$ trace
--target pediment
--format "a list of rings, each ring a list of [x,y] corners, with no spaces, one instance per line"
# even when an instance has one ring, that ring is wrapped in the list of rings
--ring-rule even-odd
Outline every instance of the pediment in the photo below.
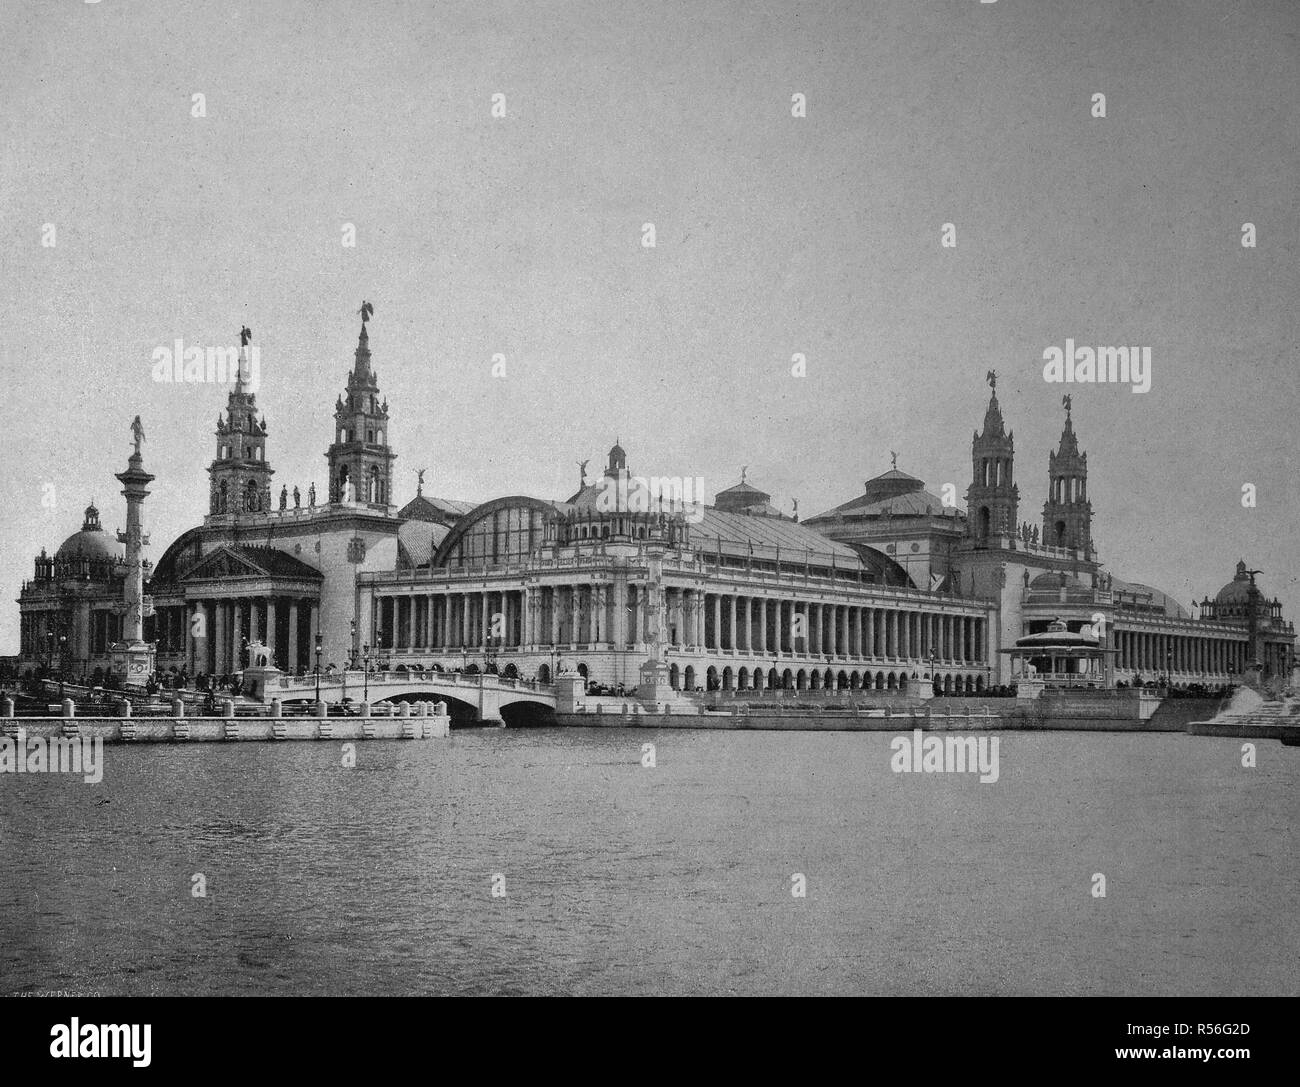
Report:
[[[183,581],[187,583],[199,580],[217,580],[236,577],[269,577],[269,571],[257,565],[226,547],[221,547],[201,560],[184,575]]]

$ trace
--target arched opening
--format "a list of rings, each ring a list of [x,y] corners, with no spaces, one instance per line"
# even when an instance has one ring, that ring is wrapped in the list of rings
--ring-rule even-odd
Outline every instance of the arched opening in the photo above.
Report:
[[[848,689],[850,685],[849,677],[845,671],[841,670],[836,677],[837,689],[841,690]]]
[[[794,676],[790,668],[786,668],[781,675],[781,685],[783,689],[788,690],[794,689]]]
[[[975,689],[977,692],[981,692],[985,690],[985,681],[983,677],[977,677],[975,683]]]
[[[553,708],[540,703],[524,700],[520,700],[503,705],[500,709],[501,717],[507,728],[541,727],[552,726],[556,723]]]
[[[752,689],[756,691],[762,691],[765,686],[765,674],[761,669],[755,668],[752,675]]]
[[[502,672],[503,677],[513,679],[518,678],[518,669],[515,663],[511,662],[506,665]]]
[[[669,666],[669,674],[670,686],[675,690],[681,690],[681,678],[678,664],[674,663]]]
[[[897,674],[891,671],[887,676],[887,684],[886,689],[892,691],[897,689]]]
[[[990,524],[991,518],[989,508],[985,506],[979,509],[977,516],[977,538],[981,541],[987,541],[990,531]]]
[[[1066,536],[1066,525],[1064,521],[1057,521],[1054,526],[1055,540],[1056,546],[1065,546]]]
[[[685,668],[683,675],[685,688],[689,693],[695,691],[696,687],[695,670],[693,666],[689,665]]]
[[[729,691],[734,689],[734,679],[732,670],[729,666],[723,668],[721,679],[721,686],[724,691]]]
[[[815,691],[820,690],[822,686],[821,674],[815,670],[811,672],[809,679],[809,689]]]
[[[861,686],[861,674],[855,670],[850,673],[850,690],[858,690]]]
[[[737,673],[737,690],[744,690],[748,689],[749,677],[749,673],[747,667],[741,667]]]
[[[551,672],[548,664],[543,663],[538,666],[536,676],[538,682],[545,684],[550,684],[551,680]]]
[[[713,691],[718,689],[718,673],[716,667],[710,666],[706,669],[705,685],[706,691]]]
[[[250,479],[245,488],[245,509],[250,512],[255,512],[259,510],[260,506],[260,495],[257,482]]]
[[[767,681],[767,689],[773,689],[781,687],[781,678],[775,667],[768,670]]]
[[[874,687],[875,690],[883,690],[885,681],[883,672],[877,672],[875,676]]]
[[[900,691],[904,691],[908,690],[909,678],[905,672],[899,675],[898,688]]]
[[[588,679],[588,666],[584,663],[579,663],[577,667],[577,672],[584,680],[584,681]]]
[[[943,690],[945,695],[951,695],[953,687],[953,679],[951,675],[946,675],[943,679]]]

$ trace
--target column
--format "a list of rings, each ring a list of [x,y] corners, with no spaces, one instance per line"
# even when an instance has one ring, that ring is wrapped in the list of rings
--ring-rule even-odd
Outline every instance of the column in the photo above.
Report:
[[[233,600],[230,605],[231,610],[230,633],[230,660],[228,670],[233,673],[240,670],[243,665],[241,650],[242,633],[245,625],[243,611],[246,602],[240,600]]]
[[[209,632],[213,636],[213,672],[218,675],[227,673],[226,660],[229,644],[226,618],[229,604],[223,600],[216,600],[214,607],[214,629]]]
[[[315,661],[314,652],[316,638],[319,632],[319,603],[311,600],[308,604],[309,627],[307,647],[312,654],[311,660],[313,665]],[[345,647],[342,658],[339,662],[340,667],[345,667],[349,658],[350,647]],[[329,662],[329,658],[322,654],[322,667]]]
[[[288,667],[291,674],[296,674],[300,662],[298,597],[290,597],[288,604]]]
[[[266,607],[267,611],[266,622],[266,642],[268,650],[268,657],[270,664],[274,667],[278,667],[277,648],[276,642],[277,638],[277,621],[278,617],[277,600],[274,596],[267,598]]]

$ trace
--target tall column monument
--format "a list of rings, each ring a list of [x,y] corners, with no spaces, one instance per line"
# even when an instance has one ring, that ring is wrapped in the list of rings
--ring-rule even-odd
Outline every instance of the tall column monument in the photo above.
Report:
[[[134,451],[128,461],[128,468],[115,476],[123,485],[122,495],[127,499],[127,531],[118,533],[118,540],[126,545],[126,575],[123,592],[123,640],[112,646],[112,670],[125,685],[143,686],[155,669],[155,650],[153,644],[143,641],[144,596],[143,591],[143,548],[150,540],[143,531],[142,508],[144,500],[150,493],[146,486],[156,478],[143,469],[141,447],[145,432],[137,415],[132,424]]]

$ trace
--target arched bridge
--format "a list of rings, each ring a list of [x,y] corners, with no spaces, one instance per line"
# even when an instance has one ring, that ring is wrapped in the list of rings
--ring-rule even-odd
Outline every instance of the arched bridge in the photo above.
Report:
[[[417,672],[374,672],[348,671],[319,676],[320,699],[325,702],[338,703],[346,698],[356,702],[411,698],[456,701],[469,705],[474,711],[476,720],[488,724],[501,722],[503,708],[520,702],[555,709],[556,687],[529,680],[508,678],[490,674],[469,674],[433,671]],[[273,697],[285,701],[302,700],[315,701],[318,678],[313,674],[302,677],[280,677],[278,681],[268,683],[265,694],[266,701]]]

